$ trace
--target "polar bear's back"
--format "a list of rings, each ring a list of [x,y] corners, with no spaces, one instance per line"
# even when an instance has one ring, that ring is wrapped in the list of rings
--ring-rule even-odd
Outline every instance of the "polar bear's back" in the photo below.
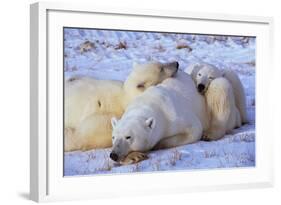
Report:
[[[184,104],[182,108],[180,109],[184,110],[189,109],[193,111],[198,117],[199,118],[204,129],[204,130],[208,128],[209,124],[209,117],[205,103],[205,100],[203,96],[199,94],[197,90],[194,82],[189,74],[182,72],[179,71],[176,77],[177,78],[170,78],[164,81],[161,85],[168,87],[181,95],[184,99]]]
[[[166,88],[170,89],[174,92],[176,92],[180,95],[185,98],[187,104],[193,106],[200,101],[200,96],[197,91],[196,88],[195,84],[192,79],[191,76],[183,72],[181,72],[179,71],[175,78],[171,78],[167,79],[161,84],[158,86],[162,86]]]
[[[86,77],[82,77],[76,79],[65,81],[65,125],[70,127],[75,126],[79,122],[87,115],[94,113],[106,114],[106,113],[110,112],[116,115],[116,116],[120,116],[123,112],[122,101],[124,94],[123,87],[123,83],[119,81],[107,80],[97,80],[92,78]]]
[[[230,82],[225,78],[223,76],[212,81],[206,93],[206,99],[207,103],[212,115],[212,121],[216,120],[220,125],[224,125],[225,132],[226,131],[230,131],[236,127],[242,126],[241,125],[241,121],[240,114],[235,104],[235,98],[232,86]]]
[[[231,83],[235,97],[235,102],[240,112],[243,124],[248,122],[248,118],[246,108],[246,97],[245,93],[244,88],[237,74],[233,71],[229,69],[223,72],[223,76]]]
[[[207,126],[208,118],[206,117],[205,104],[204,98],[198,94],[193,81],[189,75],[185,73],[180,72],[175,78],[169,78],[164,81],[160,84],[149,88],[141,95],[134,100],[128,107],[126,112],[132,110],[141,110],[141,112],[146,109],[138,109],[141,107],[149,107],[151,113],[155,111],[160,109],[163,114],[164,112],[165,118],[175,127],[177,131],[176,125],[181,125],[181,121],[185,122],[190,120],[195,116],[200,120],[203,127],[206,128]]]

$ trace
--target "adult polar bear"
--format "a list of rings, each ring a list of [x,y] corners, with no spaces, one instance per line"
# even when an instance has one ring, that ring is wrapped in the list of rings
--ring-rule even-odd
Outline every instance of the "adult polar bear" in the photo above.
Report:
[[[65,138],[64,149],[65,151],[84,150],[95,148],[103,148],[112,146],[111,134],[112,128],[111,129],[110,119],[114,116],[120,117],[123,113],[128,103],[141,93],[147,88],[160,83],[167,78],[171,77],[176,73],[179,66],[177,62],[165,63],[151,62],[153,63],[141,64],[134,64],[133,69],[123,85],[121,81],[105,80],[98,80],[87,77],[76,77],[66,80],[65,85],[65,115],[64,119],[65,127]]]
[[[195,142],[201,139],[203,131],[207,129],[209,120],[207,114],[204,97],[197,92],[194,82],[188,74],[178,71],[175,77],[166,79],[160,84],[147,89],[144,93],[135,99],[127,108],[121,119],[112,118],[113,133],[112,134],[113,146],[110,158],[115,161],[121,162],[128,158],[133,159],[127,163],[134,163],[143,159],[145,155],[141,154],[153,148],[167,148]]]

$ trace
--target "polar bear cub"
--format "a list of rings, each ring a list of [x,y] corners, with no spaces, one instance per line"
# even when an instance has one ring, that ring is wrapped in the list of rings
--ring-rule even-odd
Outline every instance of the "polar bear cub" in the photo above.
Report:
[[[206,115],[205,104],[204,98],[196,91],[196,87],[190,76],[183,72],[178,71],[175,78],[170,78],[165,80],[160,84],[147,89],[144,93],[131,102],[120,120],[112,117],[112,122],[113,130],[112,134],[113,146],[110,156],[111,159],[118,162],[122,162],[129,154],[149,151],[154,148],[168,148],[195,142],[200,140],[204,129],[208,127],[207,123],[208,119]],[[140,161],[144,154],[140,154],[140,157],[136,159]]]
[[[111,134],[112,130],[111,123],[111,118],[114,116],[120,117],[123,113],[128,103],[150,86],[156,85],[167,78],[171,77],[176,73],[179,66],[177,62],[165,63],[152,62],[144,64],[134,64],[133,69],[124,83],[120,81],[108,80],[99,80],[88,77],[76,77],[66,80],[65,85],[65,138],[64,151],[85,150],[96,148],[104,148],[112,146]]]
[[[185,71],[187,73],[191,75],[193,80],[197,84],[197,88],[199,92],[203,91],[204,93],[205,88],[207,88],[209,84],[214,78],[223,77],[227,79],[230,82],[233,89],[234,94],[235,98],[235,103],[240,113],[242,123],[244,124],[248,123],[248,118],[246,108],[246,101],[245,92],[242,84],[237,74],[233,71],[229,69],[225,70],[220,70],[214,66],[210,64],[204,63],[194,63],[189,66]],[[209,69],[210,75],[210,79],[207,78],[207,74],[203,79],[203,75],[201,80],[205,82],[199,83],[197,82],[197,78],[201,76],[197,75],[200,70],[206,67],[210,68]]]
[[[226,133],[230,133],[233,129],[241,126],[241,119],[239,111],[235,104],[235,98],[232,87],[228,80],[222,77],[220,77],[215,79],[209,84],[208,88],[205,92],[205,96],[208,109],[210,117],[210,125],[208,131],[204,132],[203,139],[208,140],[216,140],[222,138]]]
[[[196,84],[198,92],[203,94],[205,96],[208,109],[210,116],[210,124],[209,129],[205,132],[203,137],[207,140],[214,140],[218,139],[222,137],[233,129],[241,126],[241,118],[240,113],[236,106],[235,98],[235,94],[232,85],[227,78],[223,77],[220,70],[213,66],[209,65],[208,66],[204,66],[198,70],[195,79]]]

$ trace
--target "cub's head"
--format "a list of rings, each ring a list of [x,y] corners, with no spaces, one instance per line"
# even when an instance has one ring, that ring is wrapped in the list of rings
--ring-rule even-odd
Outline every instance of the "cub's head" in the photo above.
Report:
[[[114,161],[119,162],[123,160],[129,153],[134,151],[143,152],[150,150],[154,146],[149,139],[153,136],[153,134],[155,127],[155,120],[152,118],[144,119],[146,118],[134,118],[127,120],[122,120],[122,119],[118,121],[116,118],[112,118],[111,123],[113,128],[112,137],[112,145],[113,143],[112,151],[110,154],[110,158]]]
[[[196,86],[199,93],[204,94],[208,88],[212,80],[216,79],[217,78],[222,76],[222,75],[221,71],[217,68],[211,65],[207,64],[203,66],[197,72],[195,79]]]
[[[166,79],[172,77],[176,74],[179,67],[179,63],[175,61],[176,62],[162,63],[156,62],[152,62],[144,64],[140,64],[134,63],[133,68],[133,69],[126,80],[124,84],[124,88],[129,101],[133,100],[136,97],[143,92],[149,87],[160,83]]]

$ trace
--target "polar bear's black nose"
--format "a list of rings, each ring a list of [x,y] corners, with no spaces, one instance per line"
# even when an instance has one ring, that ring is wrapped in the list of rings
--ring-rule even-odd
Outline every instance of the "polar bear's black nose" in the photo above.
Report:
[[[110,157],[113,161],[117,161],[118,159],[118,155],[116,153],[112,152],[110,153]]]
[[[201,84],[200,84],[197,86],[198,92],[202,93],[200,92],[204,91],[205,87],[205,85]]]

